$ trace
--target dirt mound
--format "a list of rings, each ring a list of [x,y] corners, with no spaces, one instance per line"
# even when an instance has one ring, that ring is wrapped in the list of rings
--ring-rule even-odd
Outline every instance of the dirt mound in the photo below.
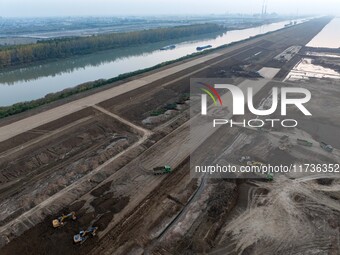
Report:
[[[259,187],[268,189],[269,193],[265,196],[263,195],[255,196],[248,207],[248,210],[242,213],[230,223],[227,227],[226,235],[230,235],[232,240],[235,242],[237,252],[242,253],[247,250],[251,249],[257,254],[289,254],[293,251],[297,254],[302,254],[307,250],[316,252],[312,254],[325,254],[330,251],[332,240],[331,236],[336,236],[338,233],[331,224],[325,224],[325,221],[332,221],[340,216],[340,207],[338,203],[323,193],[318,192],[313,189],[313,183],[306,183],[296,182],[282,177],[277,180],[274,185],[260,183],[256,183]]]
[[[99,196],[107,191],[109,191],[112,183],[112,181],[111,181],[109,182],[108,182],[103,185],[102,185],[91,192],[91,194],[92,196],[99,197]]]
[[[128,203],[129,201],[129,197],[114,197],[113,193],[111,192],[97,198],[91,202],[91,204],[94,208],[96,213],[101,214],[108,212],[117,213],[121,211]]]

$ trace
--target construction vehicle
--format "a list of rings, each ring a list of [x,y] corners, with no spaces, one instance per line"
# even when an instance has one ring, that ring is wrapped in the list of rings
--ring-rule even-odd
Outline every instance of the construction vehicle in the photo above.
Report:
[[[158,175],[165,174],[173,172],[172,171],[171,167],[167,165],[163,166],[153,168],[153,173],[154,175]]]
[[[313,143],[306,140],[301,139],[297,138],[297,143],[304,146],[312,147],[313,145]]]
[[[242,156],[239,160],[240,163],[245,164],[249,166],[261,166],[265,164],[262,162],[252,160],[250,156]]]
[[[271,172],[262,172],[264,173],[260,173],[256,174],[257,178],[256,176],[257,180],[258,180],[262,182],[272,182],[274,179],[274,174]]]
[[[278,142],[282,143],[286,143],[289,142],[289,136],[287,135],[282,135],[284,136],[280,137],[280,141]]]
[[[251,157],[249,156],[242,156],[239,160],[240,163],[246,163],[251,161]]]
[[[260,166],[264,165],[264,163],[255,161],[249,161],[248,160],[247,165],[252,166]]]
[[[321,148],[322,148],[326,151],[328,152],[332,152],[333,151],[333,147],[332,146],[325,143],[326,142],[321,142],[320,144]]]
[[[273,181],[274,177],[275,176],[271,173],[269,173],[265,176],[267,177],[267,181]]]
[[[55,218],[52,222],[53,227],[56,228],[61,227],[65,224],[65,220],[69,219],[76,220],[77,218],[75,214],[75,212],[70,212],[70,213],[66,215],[64,214],[56,219]]]
[[[85,242],[90,236],[94,237],[96,234],[97,229],[98,231],[98,227],[89,227],[88,229],[84,231],[85,230],[80,231],[79,234],[74,235],[73,240],[75,244],[81,244]]]

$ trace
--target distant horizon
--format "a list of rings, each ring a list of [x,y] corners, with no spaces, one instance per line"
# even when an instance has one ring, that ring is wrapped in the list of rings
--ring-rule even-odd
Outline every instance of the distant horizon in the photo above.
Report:
[[[102,18],[110,18],[139,17],[159,17],[157,18],[166,17],[207,17],[211,16],[220,17],[237,16],[256,17],[261,16],[261,13],[256,13],[252,14],[246,13],[235,13],[219,14],[215,13],[209,14],[192,14],[188,13],[188,14],[145,14],[142,15],[140,14],[130,14],[100,15],[61,15],[39,16],[8,16],[0,15],[0,18],[66,18],[70,17],[73,18],[73,17],[77,18],[84,17],[88,18],[92,17],[97,18],[97,17]],[[266,16],[276,15],[279,17],[294,17],[299,18],[299,17],[322,16],[330,16],[339,17],[335,15],[330,15],[324,14],[326,15],[310,14],[298,15],[290,14],[270,13]]]
[[[301,0],[297,1],[293,0],[240,0],[236,1],[220,0],[201,1],[193,0],[123,0],[72,0],[72,4],[66,0],[1,0],[0,5],[0,16],[5,17],[61,17],[106,16],[171,16],[214,15],[237,14],[251,15],[265,13],[277,13],[284,16],[289,15],[301,16],[310,15],[329,15],[340,16],[340,5],[338,0]]]

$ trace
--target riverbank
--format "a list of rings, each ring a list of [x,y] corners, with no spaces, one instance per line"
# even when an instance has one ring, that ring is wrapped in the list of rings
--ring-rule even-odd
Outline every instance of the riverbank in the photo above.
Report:
[[[173,64],[205,54],[242,42],[249,40],[253,38],[277,31],[283,29],[287,29],[284,26],[283,28],[273,31],[255,36],[220,46],[216,48],[204,51],[204,52],[195,53],[173,60],[161,63],[148,68],[135,71],[119,75],[116,77],[104,80],[103,79],[91,82],[87,82],[83,84],[77,86],[73,88],[67,88],[60,92],[52,93],[49,94],[43,98],[38,99],[27,102],[19,103],[6,107],[0,107],[0,118],[6,117],[26,111],[44,105],[63,99],[76,95],[80,93],[82,94],[86,91],[89,91],[95,89],[102,88],[103,90],[114,86],[112,83],[128,79],[134,76],[142,74]]]
[[[201,24],[168,28],[162,28],[137,31],[122,33],[115,33],[86,37],[80,37],[61,39],[57,39],[45,41],[40,41],[36,43],[16,46],[9,46],[4,48],[0,48],[0,68],[19,66],[34,64],[50,59],[59,60],[69,57],[93,53],[104,50],[128,47],[141,44],[164,41],[188,36],[199,35],[212,32],[220,32],[228,30],[224,27],[216,24],[210,24]]]

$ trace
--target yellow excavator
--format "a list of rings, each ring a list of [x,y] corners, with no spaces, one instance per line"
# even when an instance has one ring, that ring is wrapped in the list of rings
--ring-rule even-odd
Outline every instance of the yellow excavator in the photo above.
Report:
[[[75,212],[69,212],[71,213],[64,215],[66,214],[63,214],[59,217],[58,218],[53,220],[52,223],[53,227],[56,228],[61,227],[65,224],[65,220],[69,219],[76,220],[77,218]]]
[[[247,164],[249,166],[260,166],[264,165],[264,163],[256,161],[248,161]]]

